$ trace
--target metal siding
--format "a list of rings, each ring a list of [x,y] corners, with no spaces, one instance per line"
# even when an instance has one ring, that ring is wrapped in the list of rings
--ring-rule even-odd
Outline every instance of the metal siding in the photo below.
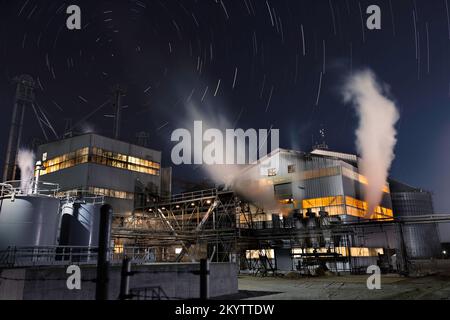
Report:
[[[440,241],[436,224],[418,224],[414,225],[404,225],[403,230],[404,240],[408,255],[408,257],[413,259],[430,258],[439,256],[441,248]],[[391,194],[394,213],[395,217],[407,217],[433,214],[433,208],[431,194],[427,192],[402,192]]]

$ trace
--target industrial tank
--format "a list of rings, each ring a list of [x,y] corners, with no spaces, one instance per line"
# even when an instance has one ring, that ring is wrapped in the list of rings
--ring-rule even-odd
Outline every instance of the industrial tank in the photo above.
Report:
[[[98,234],[100,218],[100,209],[103,202],[103,198],[99,201],[100,198],[80,198],[76,199],[70,199],[62,200],[61,207],[61,223],[59,241],[60,246],[85,246],[94,247],[98,246]]]
[[[9,247],[56,246],[57,233],[59,218],[59,212],[60,200],[54,197],[42,195],[10,195],[0,197],[0,251],[5,250]]]
[[[441,246],[436,224],[431,223],[427,224],[402,224],[403,239],[408,259],[427,259],[440,256]],[[432,197],[430,193],[422,190],[416,189],[406,190],[402,188],[402,192],[395,192],[391,193],[394,215],[399,218],[429,215],[433,214],[433,210]]]

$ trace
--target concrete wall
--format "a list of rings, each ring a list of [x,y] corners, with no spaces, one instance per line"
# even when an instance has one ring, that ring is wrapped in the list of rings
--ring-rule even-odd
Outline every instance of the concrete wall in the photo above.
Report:
[[[12,299],[13,300],[95,300],[95,284],[92,280],[96,278],[96,266],[81,266],[82,279],[81,290],[68,290],[66,284],[68,276],[65,267],[51,267],[2,270],[0,274],[0,300]],[[199,264],[188,263],[174,264],[154,264],[133,266],[131,270],[141,272],[131,277],[130,288],[138,288],[160,286],[168,297],[173,299],[177,298],[190,299],[199,298],[199,287],[200,283],[199,276],[192,273],[199,270]],[[233,294],[238,292],[237,265],[228,263],[210,263],[210,297]],[[109,299],[114,300],[118,298],[120,286],[120,266],[112,266],[110,272]]]

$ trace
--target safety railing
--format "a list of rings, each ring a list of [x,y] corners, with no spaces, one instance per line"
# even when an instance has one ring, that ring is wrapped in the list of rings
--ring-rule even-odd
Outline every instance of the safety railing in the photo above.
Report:
[[[12,197],[19,195],[32,195],[49,196],[56,197],[59,191],[59,186],[58,184],[41,181],[30,180],[29,182],[25,182],[18,180],[13,181],[7,181],[1,184],[1,192],[0,196],[3,197],[11,196]]]
[[[184,193],[172,195],[171,197],[161,199],[161,202],[167,202],[165,203],[174,202],[187,201],[197,199],[199,199],[211,197],[215,197],[217,194],[217,189],[206,189],[208,190],[203,190]]]
[[[0,268],[13,268],[22,267],[45,266],[67,265],[78,264],[97,264],[98,247],[68,246],[49,246],[47,247],[10,247],[3,251],[0,251]],[[130,259],[136,264],[150,263],[155,261],[155,257],[153,252],[150,248],[134,247],[121,247],[120,250],[110,250],[109,260],[111,264],[121,264],[125,257]]]
[[[105,196],[103,195],[94,194],[91,192],[87,190],[79,189],[75,189],[77,190],[73,190],[58,192],[57,196],[60,200],[68,202],[74,202],[81,201],[84,203],[95,205],[101,205],[105,203]]]

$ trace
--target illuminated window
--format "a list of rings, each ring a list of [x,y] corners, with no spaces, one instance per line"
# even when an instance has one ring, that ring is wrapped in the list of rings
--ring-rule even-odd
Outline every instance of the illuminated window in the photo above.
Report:
[[[266,256],[269,259],[273,259],[275,255],[274,254],[274,250],[272,249],[267,249],[269,250],[263,249],[261,250],[246,250],[246,258],[249,259],[259,259],[261,255],[262,256]]]
[[[159,163],[148,160],[142,159],[108,151],[96,147],[88,148],[90,147],[85,147],[70,153],[59,156],[43,162],[45,169],[40,171],[40,176],[44,175],[72,167],[79,164],[88,163],[94,163],[122,169],[153,175],[159,175],[160,165]]]
[[[368,206],[367,202],[352,198],[353,197],[346,196],[347,213],[350,215],[362,218],[368,218]],[[393,217],[393,213],[392,209],[386,208],[380,206],[376,206],[374,214],[370,215],[370,219],[390,219]]]
[[[337,247],[333,249],[339,254],[343,256],[348,256],[349,250],[352,257],[376,257],[380,254],[384,254],[384,249],[382,248],[353,247],[349,248],[345,247]],[[318,253],[327,253],[328,248],[306,248],[304,253],[312,254],[314,250]],[[303,254],[303,249],[292,249],[292,253],[295,255]]]
[[[336,196],[332,197],[328,197],[308,199],[304,199],[302,202],[303,215],[306,216],[307,209],[308,209],[317,214],[321,210],[328,212],[331,215],[345,215],[345,214],[361,218],[380,219],[392,219],[393,215],[392,209],[377,206],[373,215],[369,217],[367,214],[368,208],[367,202],[347,196],[346,195],[344,204],[344,196]]]
[[[114,190],[110,189],[95,187],[90,187],[86,190],[90,193],[97,195],[101,195],[107,197],[120,199],[133,200],[134,198],[134,194],[129,192],[121,191]]]

